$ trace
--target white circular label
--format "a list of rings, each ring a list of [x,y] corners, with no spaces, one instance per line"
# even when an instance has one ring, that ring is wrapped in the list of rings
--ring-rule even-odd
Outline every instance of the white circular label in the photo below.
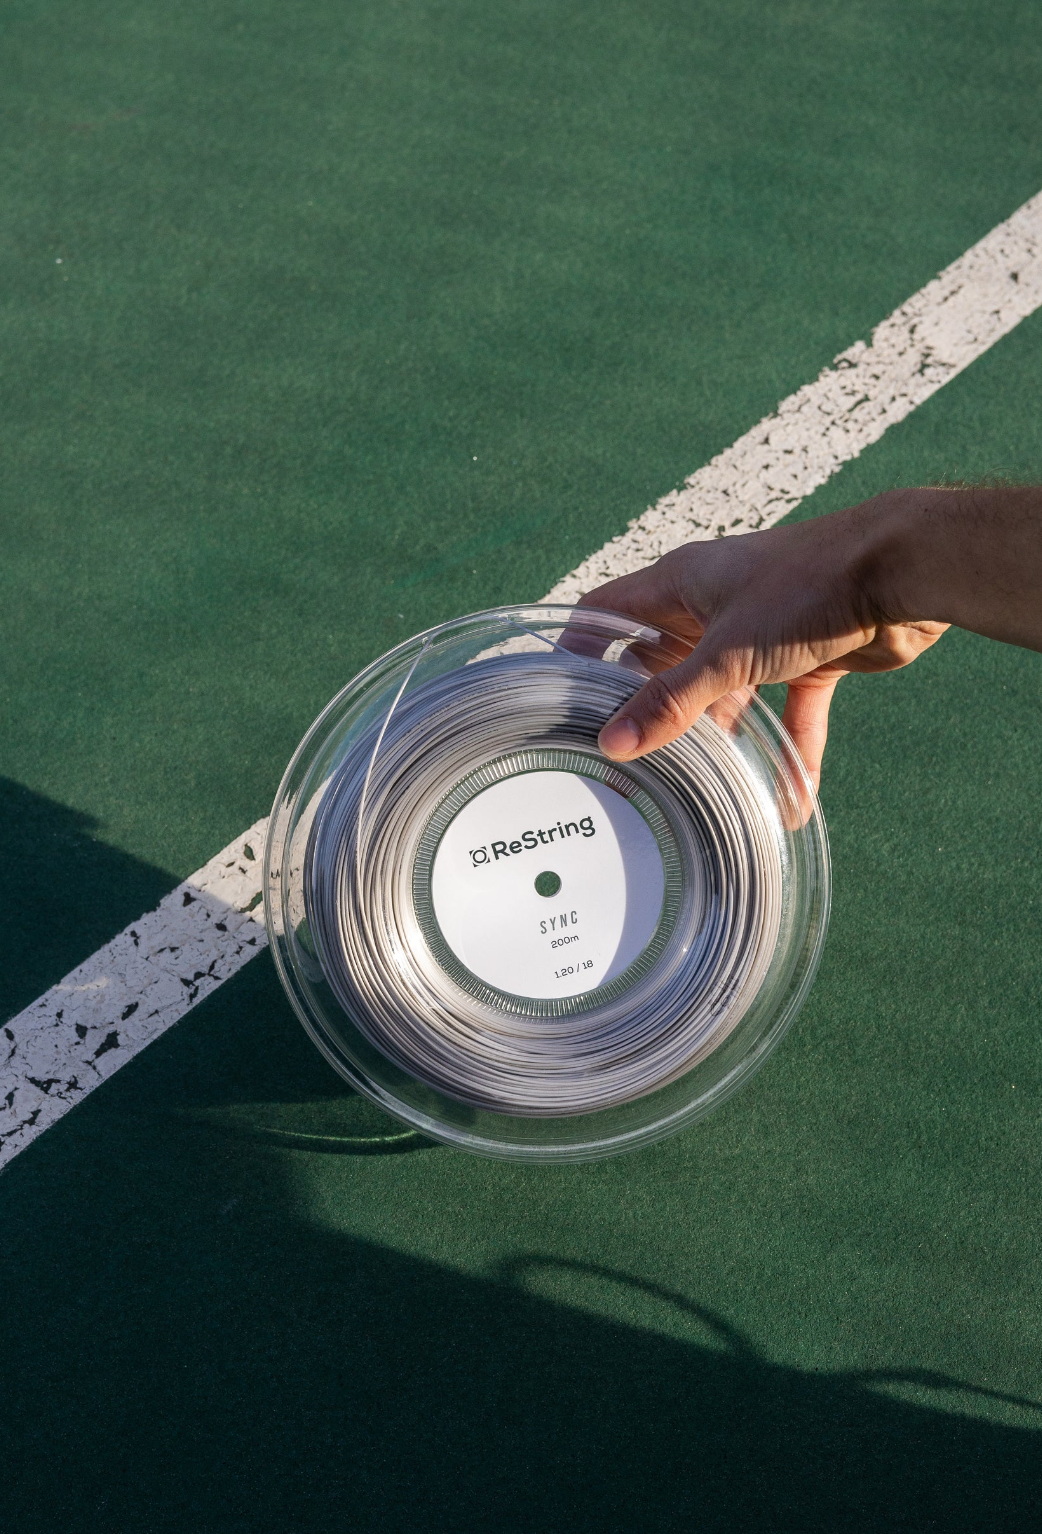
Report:
[[[665,881],[662,859],[655,837],[644,818],[619,792],[596,780],[565,771],[544,770],[518,774],[481,791],[462,808],[444,832],[432,865],[431,894],[436,919],[447,944],[469,971],[500,991],[532,999],[573,997],[609,982],[634,963],[656,932],[662,909]]]

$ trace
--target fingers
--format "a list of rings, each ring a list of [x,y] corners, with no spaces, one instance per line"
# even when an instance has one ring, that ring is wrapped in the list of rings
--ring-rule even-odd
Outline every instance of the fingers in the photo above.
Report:
[[[812,675],[790,682],[782,722],[789,733],[806,767],[816,790],[820,784],[821,767],[827,738],[829,709],[836,686],[846,672],[830,666],[824,675]]]
[[[581,597],[578,606],[578,616],[584,606],[593,606],[623,614],[643,624],[661,628],[692,644],[702,635],[705,623],[693,613],[674,579],[675,563],[668,554],[646,568],[612,580]]]
[[[602,752],[614,760],[630,761],[665,745],[685,732],[705,710],[722,707],[721,701],[745,688],[748,670],[739,651],[707,651],[704,640],[684,662],[652,677],[600,731],[599,742]],[[820,782],[821,766],[827,738],[829,709],[833,694],[846,669],[831,664],[789,683],[783,721],[816,789]]]
[[[686,731],[709,705],[743,684],[745,680],[733,658],[726,660],[716,652],[706,651],[704,640],[685,661],[652,677],[600,731],[599,744],[604,754],[615,760],[633,760],[674,740]]]
[[[599,607],[583,598],[583,603],[575,607],[557,640],[558,649],[598,660],[624,636],[617,622],[605,622],[605,613],[630,619],[632,636],[626,642],[626,647],[618,657],[620,663],[647,674],[678,664],[690,653],[691,645],[660,629],[646,616],[635,618],[618,606],[614,609]]]

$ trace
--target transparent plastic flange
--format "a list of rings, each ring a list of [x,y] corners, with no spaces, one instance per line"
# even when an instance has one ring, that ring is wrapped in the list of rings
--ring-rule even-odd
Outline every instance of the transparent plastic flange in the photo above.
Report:
[[[322,1054],[356,1091],[425,1136],[486,1156],[544,1162],[584,1161],[647,1145],[690,1124],[720,1104],[759,1068],[793,1021],[811,985],[825,939],[830,903],[830,864],[825,826],[813,787],[781,722],[752,690],[729,696],[677,748],[626,766],[614,784],[648,821],[672,870],[655,939],[622,978],[558,1007],[495,991],[449,957],[425,902],[420,872],[451,795],[466,799],[465,780],[560,766],[609,780],[616,771],[596,750],[596,729],[646,677],[683,657],[688,647],[665,632],[598,609],[543,605],[492,610],[450,622],[409,640],[367,667],[327,706],[303,739],[279,787],[269,826],[264,865],[266,922],[277,969],[296,1013]],[[436,1017],[428,1027],[425,996],[435,975],[443,1023],[455,1005],[473,1033],[485,1029],[495,1051],[498,1027],[534,1029],[541,1048],[562,1016],[566,1028],[606,1018],[604,1037],[625,1036],[628,1006],[643,1019],[639,1041],[602,1076],[565,1056],[553,1060],[544,1094],[537,1071],[512,1103],[509,1086],[487,1093],[454,1074]],[[701,1006],[699,1028],[680,1034],[680,1057],[659,1049],[683,1007],[690,1017]],[[642,1063],[662,1056],[650,1089],[640,1084]],[[731,971],[712,976],[726,940],[732,946]],[[404,1045],[376,1016],[397,1013]]]

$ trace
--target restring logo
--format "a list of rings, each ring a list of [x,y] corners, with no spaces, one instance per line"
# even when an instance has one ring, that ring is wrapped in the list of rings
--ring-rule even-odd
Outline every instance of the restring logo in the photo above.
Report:
[[[555,835],[561,842],[576,834],[588,839],[597,833],[592,816],[585,816],[581,820],[563,823],[559,821],[547,828],[536,831],[526,830],[516,839],[509,842],[502,840],[470,850],[471,866],[476,867],[543,846],[554,845]]]

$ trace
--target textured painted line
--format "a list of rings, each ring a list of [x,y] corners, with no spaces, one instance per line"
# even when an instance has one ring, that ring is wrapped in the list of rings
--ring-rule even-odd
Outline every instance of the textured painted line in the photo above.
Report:
[[[555,586],[545,600],[569,602],[603,581],[644,566],[680,543],[772,525],[1042,304],[1042,192],[985,237],[877,327],[869,344],[859,341],[767,417]],[[265,821],[259,821],[141,919],[0,1029],[0,1167],[103,1080],[173,1024],[264,947],[266,941],[259,902]]]
[[[259,886],[266,822],[262,819],[163,899],[159,906],[117,936],[24,1011],[0,1027],[0,1167],[232,975],[267,944]]]
[[[810,383],[782,402],[774,412],[657,503],[555,586],[548,599],[569,603],[600,583],[647,565],[681,543],[769,527],[949,381],[1042,304],[1042,192],[993,230],[874,329],[870,344],[859,340]]]

